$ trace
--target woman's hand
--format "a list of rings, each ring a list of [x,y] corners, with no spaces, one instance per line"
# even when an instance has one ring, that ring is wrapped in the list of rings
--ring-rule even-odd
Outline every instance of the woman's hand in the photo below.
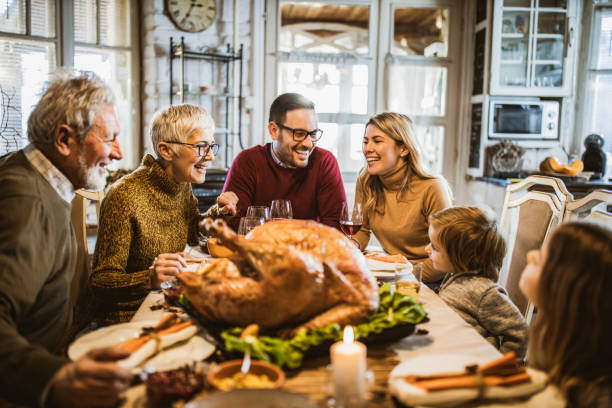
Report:
[[[184,256],[185,256],[183,252],[177,253],[167,253],[161,254],[157,257],[155,259],[151,267],[152,271],[151,284],[152,289],[159,289],[161,282],[174,279],[180,273],[184,271],[187,266]]]
[[[236,194],[230,191],[226,191],[220,195],[217,199],[217,204],[219,213],[224,215],[228,214],[232,215],[236,215],[237,211],[237,204],[239,200]]]

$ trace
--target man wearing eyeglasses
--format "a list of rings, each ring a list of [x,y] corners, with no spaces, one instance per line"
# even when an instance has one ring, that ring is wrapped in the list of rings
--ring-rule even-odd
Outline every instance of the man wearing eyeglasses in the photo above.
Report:
[[[301,95],[294,93],[286,93],[277,97],[272,104],[270,110],[268,130],[273,142],[260,146],[255,146],[240,153],[233,162],[224,187],[224,191],[232,191],[238,196],[238,215],[245,215],[249,205],[269,206],[272,200],[287,199],[291,201],[294,218],[314,220],[338,228],[342,203],[346,198],[338,163],[332,153],[316,146],[324,132],[319,128],[314,103]],[[238,222],[236,217],[229,223],[235,228]]]
[[[60,407],[87,406],[116,406],[120,393],[129,386],[132,376],[130,371],[119,367],[115,361],[130,356],[124,351],[114,348],[92,350],[73,363],[63,353],[70,338],[73,310],[71,299],[71,282],[75,273],[77,245],[70,219],[71,202],[76,188],[100,189],[104,187],[106,168],[113,160],[120,160],[122,155],[118,139],[119,129],[111,90],[101,79],[91,73],[74,74],[66,71],[57,73],[28,118],[28,137],[30,144],[23,149],[0,158],[0,406],[56,406]]]

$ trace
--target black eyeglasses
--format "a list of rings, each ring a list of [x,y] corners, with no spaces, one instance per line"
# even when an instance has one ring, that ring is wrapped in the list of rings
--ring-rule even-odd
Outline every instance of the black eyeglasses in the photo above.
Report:
[[[306,130],[302,129],[295,129],[291,128],[279,123],[275,122],[278,127],[286,130],[292,132],[292,134],[294,141],[299,142],[303,141],[308,135],[312,142],[317,142],[322,136],[324,130],[316,129],[310,132]]]
[[[197,148],[197,152],[199,156],[203,157],[207,156],[209,151],[212,151],[213,156],[217,155],[220,145],[215,143],[211,144],[206,143],[198,144],[187,143],[175,141],[164,141],[167,143],[174,144],[187,145],[192,147]]]

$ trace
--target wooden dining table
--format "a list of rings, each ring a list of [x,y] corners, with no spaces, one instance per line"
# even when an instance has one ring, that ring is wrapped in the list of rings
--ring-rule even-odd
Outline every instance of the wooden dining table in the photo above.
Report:
[[[389,376],[394,367],[402,361],[416,357],[433,355],[459,354],[470,357],[476,363],[483,363],[500,357],[501,353],[481,336],[443,301],[440,297],[425,285],[421,285],[419,299],[428,314],[428,321],[417,325],[417,333],[390,343],[371,345],[367,346],[367,369],[373,373],[373,380],[368,392],[368,407],[394,407],[395,405],[389,392],[388,382]],[[306,360],[299,369],[286,372],[287,378],[282,390],[298,393],[306,396],[312,401],[323,407],[327,405],[328,401],[331,397],[331,373],[328,367],[330,362],[328,355]],[[157,291],[153,291],[147,297],[131,321],[150,321],[159,319],[167,311],[160,307],[164,302],[163,295]],[[128,390],[124,407],[142,406],[145,392],[144,385],[141,384]]]

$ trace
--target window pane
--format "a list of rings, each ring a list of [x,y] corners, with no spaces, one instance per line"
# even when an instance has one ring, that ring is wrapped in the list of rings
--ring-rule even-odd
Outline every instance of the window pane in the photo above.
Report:
[[[0,8],[0,31],[23,34],[26,34],[25,19],[25,0],[9,1],[1,1]]]
[[[32,35],[42,36],[43,37],[54,38],[56,34],[55,28],[56,24],[55,20],[56,16],[55,12],[56,4],[55,0],[31,0],[31,27]]]
[[[355,52],[362,54],[368,54],[369,28],[369,6],[336,4],[332,5],[325,5],[321,3],[305,2],[287,2],[281,4],[281,26],[279,40],[279,50],[289,52],[293,51],[323,53],[336,53]]]
[[[0,116],[0,155],[22,148],[27,142],[26,132],[27,128],[26,123],[32,108],[38,100],[45,81],[49,78],[49,73],[55,70],[56,66],[55,55],[55,45],[13,40],[0,40],[0,86],[2,93]]]
[[[554,34],[561,35],[565,34],[566,13],[561,13],[540,12],[538,15],[538,19],[537,34]]]
[[[120,126],[120,142],[124,158],[117,167],[125,166],[124,162],[132,160],[134,149],[139,148],[134,142],[138,136],[133,134],[134,130],[133,126],[135,111],[132,90],[132,77],[130,51],[125,51],[94,49],[90,49],[83,47],[75,47],[74,65],[77,70],[86,70],[95,72],[111,86],[116,98],[116,105]],[[127,167],[135,164],[127,162]]]
[[[279,94],[287,92],[296,92],[305,96],[313,101],[318,112],[335,113],[348,113],[363,114],[367,113],[368,91],[367,83],[368,75],[368,65],[345,65],[321,63],[310,63],[280,62],[279,67]]]
[[[394,25],[392,53],[398,55],[415,55],[433,57],[446,57],[448,54],[448,20],[449,14],[448,9],[414,8],[399,8],[394,10]]]
[[[594,74],[591,81],[592,92],[589,97],[593,98],[592,125],[590,131],[599,134],[605,138],[604,150],[612,152],[612,121],[610,121],[610,110],[609,106],[612,99],[612,75],[608,74]]]
[[[499,80],[501,85],[506,86],[526,86],[527,82],[527,57],[528,43],[526,38],[502,38],[501,43],[500,74]]]
[[[96,44],[96,21],[97,15],[96,0],[74,0],[74,31],[75,41],[80,42],[84,42],[92,44]]]
[[[444,126],[421,126],[417,125],[416,127],[417,140],[422,150],[422,155],[421,162],[426,170],[432,174],[441,174],[442,172],[444,136]]]
[[[129,46],[129,36],[130,18],[129,2],[126,0],[100,0],[100,40],[101,44],[115,46]]]
[[[597,63],[597,69],[612,69],[612,9],[601,13],[601,32],[599,41]]]
[[[429,66],[421,66],[391,65],[389,71],[388,89],[389,101],[388,105],[390,110],[403,113],[410,115],[420,115],[445,116],[445,106],[447,69],[445,67]]]
[[[356,172],[363,167],[365,162],[362,152],[362,141],[364,133],[364,124],[347,124],[341,125],[334,123],[328,123],[320,122],[319,126],[324,132],[322,139],[316,145],[332,152],[337,159],[342,172]]]

